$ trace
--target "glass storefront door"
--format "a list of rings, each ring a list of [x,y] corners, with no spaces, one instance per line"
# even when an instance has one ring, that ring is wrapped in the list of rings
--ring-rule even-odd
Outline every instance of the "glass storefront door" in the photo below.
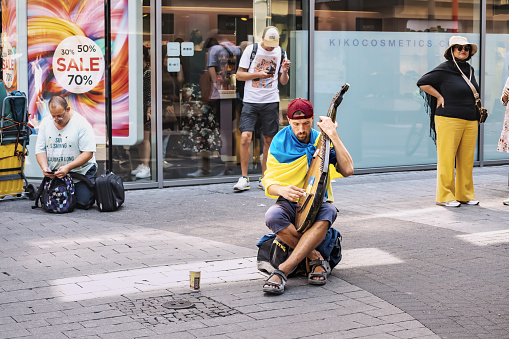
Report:
[[[157,75],[157,115],[160,119],[160,150],[159,154],[163,179],[166,185],[176,184],[174,179],[205,180],[210,182],[229,181],[241,174],[239,153],[240,137],[238,125],[242,108],[243,83],[236,82],[235,71],[245,46],[261,40],[261,34],[266,25],[275,25],[281,32],[280,45],[287,50],[290,59],[298,53],[305,55],[304,61],[300,55],[287,86],[280,86],[280,124],[285,125],[285,114],[290,98],[307,95],[307,71],[307,37],[302,34],[302,11],[300,1],[262,1],[240,0],[233,3],[229,1],[194,1],[192,7],[184,0],[162,1],[158,14],[160,18],[160,39],[157,43],[158,63],[155,68]],[[260,176],[263,151],[260,132],[255,131],[248,171],[252,177]],[[218,53],[215,46],[223,46],[229,53]]]
[[[157,180],[157,155],[156,142],[157,130],[155,109],[155,92],[154,51],[152,47],[155,40],[153,19],[156,7],[154,1],[144,0],[140,11],[131,14],[136,17],[134,21],[139,23],[136,29],[141,31],[141,39],[136,42],[136,53],[139,57],[135,70],[137,79],[136,88],[137,113],[136,126],[137,136],[136,141],[129,145],[118,145],[114,147],[114,169],[126,182],[146,185],[150,183],[154,184]]]
[[[161,30],[160,55],[162,63],[159,73],[161,79],[162,147],[161,157],[164,179],[183,179],[208,178],[234,175],[237,171],[237,133],[236,128],[241,106],[241,102],[235,78],[235,67],[243,48],[252,40],[253,32],[252,1],[236,1],[233,7],[229,1],[218,1],[213,4],[208,1],[196,1],[191,9],[185,1],[163,1],[161,9]],[[211,55],[210,51],[220,44],[228,50],[228,55]],[[217,66],[216,79],[212,79],[208,65],[214,61]],[[218,56],[223,58],[218,61],[214,60]]]

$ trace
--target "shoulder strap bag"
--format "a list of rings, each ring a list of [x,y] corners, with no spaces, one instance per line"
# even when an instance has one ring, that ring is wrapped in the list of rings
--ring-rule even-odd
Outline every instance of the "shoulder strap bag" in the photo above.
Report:
[[[453,60],[456,66],[460,72],[463,78],[471,89],[473,93],[475,101],[475,105],[477,113],[479,123],[484,123],[489,115],[486,108],[482,107],[482,104],[479,95],[471,81],[472,73],[473,73],[473,69],[471,69],[470,76],[470,78],[467,78],[460,68],[456,62],[455,58],[453,56]]]

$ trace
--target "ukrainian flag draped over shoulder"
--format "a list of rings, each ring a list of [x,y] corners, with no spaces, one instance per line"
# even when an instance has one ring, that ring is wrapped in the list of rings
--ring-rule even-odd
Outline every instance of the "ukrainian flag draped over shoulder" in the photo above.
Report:
[[[273,196],[268,193],[268,187],[272,185],[288,186],[293,185],[300,188],[304,188],[306,175],[313,156],[320,133],[312,128],[311,133],[310,143],[304,143],[300,142],[292,131],[291,126],[287,126],[276,134],[271,143],[269,150],[267,161],[267,168],[264,174],[263,181],[267,197],[268,196],[277,200],[278,196]],[[337,171],[333,165],[330,165],[327,185],[328,201],[333,201],[333,199],[330,181],[341,176]]]

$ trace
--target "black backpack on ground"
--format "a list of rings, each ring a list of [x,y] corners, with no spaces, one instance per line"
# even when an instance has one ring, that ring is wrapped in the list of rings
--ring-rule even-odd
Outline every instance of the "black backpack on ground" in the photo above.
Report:
[[[76,206],[76,199],[74,193],[74,185],[71,177],[68,173],[65,177],[61,178],[56,177],[52,179],[47,177],[44,177],[35,195],[35,204],[32,208],[38,208],[40,203],[42,209],[48,212],[60,214],[72,212]]]
[[[76,207],[77,203],[75,196],[75,187],[72,179],[77,179],[83,181],[89,188],[94,193],[94,185],[89,178],[81,174],[73,172],[69,172],[64,178],[52,178],[44,177],[34,196],[35,203],[33,209],[38,208],[40,201],[41,208],[48,212],[60,214],[72,212]],[[95,203],[93,198],[89,206],[84,206],[85,210],[89,208]]]
[[[124,203],[125,199],[125,192],[122,179],[118,176],[112,172],[108,172],[103,174],[95,180],[95,191],[96,201],[100,211],[104,212],[108,212],[115,211]]]

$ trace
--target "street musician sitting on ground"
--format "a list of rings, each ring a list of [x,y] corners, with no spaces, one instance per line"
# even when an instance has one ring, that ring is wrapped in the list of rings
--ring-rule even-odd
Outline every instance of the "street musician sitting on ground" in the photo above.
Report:
[[[280,131],[274,138],[271,144],[267,161],[267,167],[263,180],[267,196],[278,199],[276,204],[270,207],[265,216],[266,224],[281,240],[294,250],[291,254],[264,282],[263,291],[272,294],[282,294],[287,277],[302,260],[308,257],[311,271],[308,278],[309,283],[315,285],[322,285],[326,283],[330,269],[328,263],[315,248],[321,243],[337,216],[337,208],[331,203],[333,199],[330,183],[331,179],[342,176],[346,177],[352,175],[354,171],[352,158],[340,139],[336,129],[337,125],[328,117],[320,116],[317,125],[331,140],[333,147],[330,153],[330,162],[332,170],[329,171],[325,201],[320,208],[314,223],[305,233],[299,233],[294,225],[295,221],[297,202],[300,197],[306,195],[304,184],[309,164],[316,149],[315,143],[320,133],[312,128],[314,114],[312,104],[307,100],[299,98],[292,101],[287,110],[289,125]]]

